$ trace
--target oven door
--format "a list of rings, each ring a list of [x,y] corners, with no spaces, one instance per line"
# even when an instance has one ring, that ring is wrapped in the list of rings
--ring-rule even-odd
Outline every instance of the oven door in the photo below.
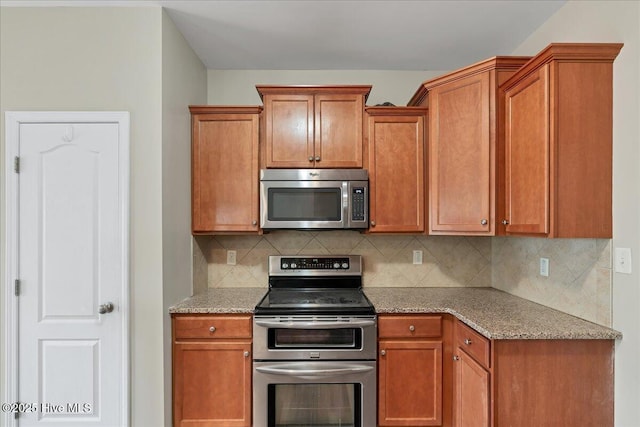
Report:
[[[377,331],[376,316],[254,316],[253,335],[253,360],[375,360],[377,353]]]
[[[368,427],[376,425],[376,361],[312,361],[308,362],[254,362],[253,385],[253,427],[283,427],[288,426],[323,427]]]

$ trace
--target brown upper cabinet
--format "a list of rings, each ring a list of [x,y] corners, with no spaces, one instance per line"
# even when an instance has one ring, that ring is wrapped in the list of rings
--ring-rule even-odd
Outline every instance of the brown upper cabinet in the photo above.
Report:
[[[612,145],[613,63],[623,44],[550,44],[502,85],[506,102],[505,184],[506,200],[504,220],[507,234],[573,238],[612,238]]]
[[[504,104],[498,87],[528,61],[530,57],[494,57],[431,80],[424,82],[411,99],[409,105],[429,106],[429,131],[428,154],[429,185],[428,189],[429,205],[429,234],[438,235],[462,234],[467,235],[492,235],[503,234],[504,228],[499,221],[496,212],[501,210],[502,205],[499,191],[503,177],[500,166],[503,155],[501,149],[504,132],[503,116]]]
[[[363,114],[364,104],[372,86],[263,86],[256,86],[264,104],[264,149],[263,167],[272,168],[362,168],[363,160]]]
[[[259,194],[258,195],[259,173],[258,154],[259,122],[261,107],[191,106],[192,122],[192,233],[197,234],[210,234],[218,232],[258,232]]]
[[[421,233],[425,230],[425,126],[427,109],[416,107],[367,107],[367,124],[366,165],[369,175],[369,213],[370,225],[369,232],[374,233],[406,232]]]

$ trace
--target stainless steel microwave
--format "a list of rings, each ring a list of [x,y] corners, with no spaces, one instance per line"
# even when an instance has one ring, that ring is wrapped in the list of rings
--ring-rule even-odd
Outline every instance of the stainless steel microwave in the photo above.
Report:
[[[365,229],[368,225],[368,208],[369,204],[368,177],[367,171],[362,169],[263,169],[260,173],[260,225],[262,229]]]

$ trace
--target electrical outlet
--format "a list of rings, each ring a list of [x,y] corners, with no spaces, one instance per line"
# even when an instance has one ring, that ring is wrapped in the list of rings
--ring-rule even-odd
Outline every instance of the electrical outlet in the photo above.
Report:
[[[423,264],[423,251],[421,250],[413,250],[413,264],[418,265]]]
[[[629,248],[615,248],[615,271],[620,273],[627,274],[632,274],[631,249]]]
[[[228,250],[227,253],[227,264],[230,265],[236,265],[236,256],[237,254],[235,250]]]
[[[540,258],[540,264],[539,271],[541,276],[548,277],[549,275],[549,259],[547,258]]]

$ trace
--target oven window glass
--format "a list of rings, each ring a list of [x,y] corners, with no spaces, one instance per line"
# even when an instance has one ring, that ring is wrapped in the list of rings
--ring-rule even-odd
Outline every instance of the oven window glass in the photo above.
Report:
[[[356,349],[361,347],[361,330],[356,328],[346,328],[342,329],[270,329],[269,348],[351,348]]]
[[[268,188],[268,219],[271,221],[341,221],[341,188]]]
[[[339,427],[360,427],[361,388],[360,384],[348,384],[269,384],[269,427]]]

